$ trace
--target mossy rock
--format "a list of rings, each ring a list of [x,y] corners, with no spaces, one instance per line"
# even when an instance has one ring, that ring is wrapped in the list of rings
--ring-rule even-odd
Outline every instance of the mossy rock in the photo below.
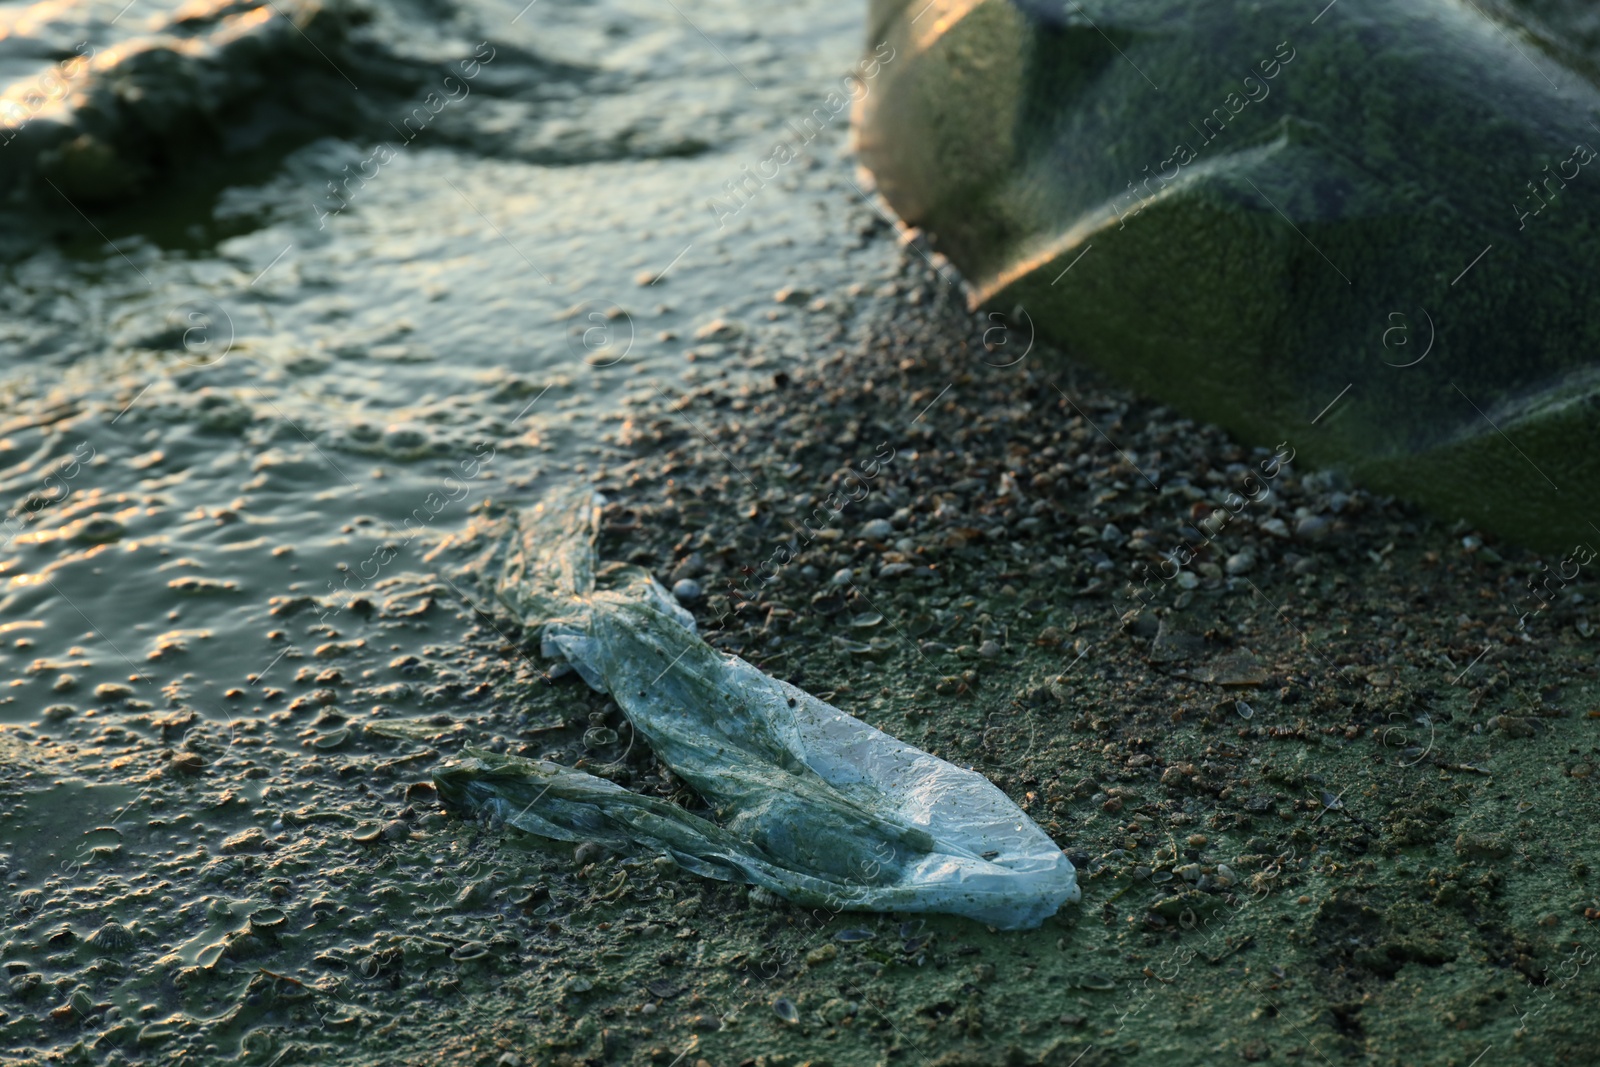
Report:
[[[1054,4],[1022,0],[879,0],[873,5],[871,47],[888,58],[856,107],[858,146],[882,193],[908,223],[925,229],[968,279],[972,305],[994,307],[1134,386],[1258,445],[1287,441],[1300,458],[1521,542],[1554,549],[1600,540],[1600,511],[1589,501],[1600,475],[1600,281],[1588,258],[1600,228],[1600,96],[1576,8],[1543,0],[1540,16],[1569,22],[1553,30],[1523,9],[1489,14],[1453,0],[1343,0],[1325,10],[1288,0],[1194,4],[1167,0],[1091,0]]]

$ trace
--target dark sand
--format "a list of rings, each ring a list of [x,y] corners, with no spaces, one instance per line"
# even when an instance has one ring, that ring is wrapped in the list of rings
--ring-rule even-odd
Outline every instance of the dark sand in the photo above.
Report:
[[[1279,442],[1239,442],[1112,389],[1041,346],[1010,367],[1027,338],[989,333],[909,251],[904,274],[858,312],[774,302],[814,338],[814,360],[761,388],[701,386],[672,405],[642,404],[614,432],[615,461],[590,475],[611,500],[601,552],[704,587],[695,611],[713,640],[900,738],[989,775],[1047,829],[1079,865],[1084,897],[1034,932],[998,933],[964,920],[814,913],[641,858],[582,855],[439,810],[429,773],[466,741],[587,766],[636,788],[698,804],[631,738],[611,703],[550,663],[461,577],[405,574],[319,622],[325,604],[283,602],[281,627],[308,650],[263,696],[270,718],[229,729],[151,706],[141,732],[109,726],[50,752],[51,775],[16,764],[2,795],[52,789],[90,825],[139,794],[119,830],[71,841],[13,835],[0,1045],[6,1062],[329,1064],[929,1064],[1592,1063],[1600,981],[1596,854],[1598,717],[1587,569],[1519,632],[1533,557],[1271,458]],[[1127,581],[1234,490],[1258,496],[1200,552],[1193,579],[1154,580],[1142,611],[1126,598]],[[762,566],[807,518],[813,531],[792,562]],[[363,728],[401,713],[420,716],[409,740]],[[864,495],[847,471],[892,453]],[[815,511],[844,483],[859,497],[830,518]],[[761,327],[725,342],[739,356],[760,355]],[[404,634],[428,653],[394,658],[388,635]],[[269,784],[254,804],[231,787],[243,777]]]

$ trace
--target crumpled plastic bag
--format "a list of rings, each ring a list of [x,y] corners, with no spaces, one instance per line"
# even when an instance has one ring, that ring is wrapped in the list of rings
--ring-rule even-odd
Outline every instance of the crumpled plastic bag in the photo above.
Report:
[[[657,851],[700,876],[754,884],[801,905],[848,910],[961,914],[1002,929],[1033,928],[1079,895],[1074,868],[1058,846],[992,783],[885,734],[740,659],[714,650],[697,635],[692,617],[643,569],[615,564],[597,573],[594,546],[599,511],[592,492],[569,493],[507,520],[511,528],[475,565],[504,605],[541,636],[544,654],[565,658],[595,690],[611,694],[636,731],[666,765],[713,806],[715,821],[570,767],[473,750],[434,774],[439,793],[452,808],[488,811],[523,831],[562,841],[592,840],[620,852]]]

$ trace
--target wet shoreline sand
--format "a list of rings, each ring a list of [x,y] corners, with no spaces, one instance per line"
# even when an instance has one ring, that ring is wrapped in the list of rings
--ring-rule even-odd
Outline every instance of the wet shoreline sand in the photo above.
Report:
[[[438,573],[396,573],[319,625],[316,598],[281,603],[276,623],[307,651],[286,659],[256,716],[213,723],[131,691],[95,694],[116,716],[82,712],[70,741],[14,730],[52,772],[11,778],[9,809],[81,811],[62,837],[11,835],[1,1048],[20,1062],[474,1063],[952,1064],[1371,1060],[1467,1064],[1492,1045],[1526,1062],[1585,1063],[1600,971],[1584,965],[1600,939],[1585,828],[1596,818],[1595,680],[1587,602],[1563,602],[1516,626],[1533,558],[1288,465],[1188,568],[1130,617],[1126,584],[1274,455],[1109,388],[1042,348],[1018,364],[983,346],[985,329],[910,250],[883,299],[852,319],[824,302],[801,313],[816,356],[759,385],[700,384],[670,405],[641,401],[618,427],[594,484],[609,497],[601,557],[645,564],[667,585],[699,584],[694,610],[710,639],[894,735],[989,776],[1048,830],[1080,867],[1084,898],[1032,933],[999,934],[960,919],[816,914],[639,858],[552,846],[441,810],[429,775],[466,743],[560,760],[698,809],[698,802],[631,739],[613,704],[556,668],[438,552]],[[848,477],[890,446],[864,497]],[[739,342],[746,357],[763,344],[760,327]]]

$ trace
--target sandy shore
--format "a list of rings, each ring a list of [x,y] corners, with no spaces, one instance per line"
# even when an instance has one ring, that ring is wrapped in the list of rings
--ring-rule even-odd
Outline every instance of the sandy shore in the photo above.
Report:
[[[816,914],[639,858],[552,847],[440,810],[429,775],[465,743],[556,759],[698,806],[631,736],[611,703],[557,670],[440,555],[440,575],[406,574],[334,618],[337,631],[264,692],[264,718],[227,728],[149,707],[143,732],[88,722],[74,748],[35,741],[61,774],[16,773],[12,796],[51,791],[85,813],[130,811],[114,831],[67,841],[11,834],[4,854],[10,999],[0,1003],[0,1046],[11,1061],[337,1063],[832,1065],[1276,1061],[1470,1064],[1489,1046],[1525,1063],[1587,1063],[1599,984],[1590,834],[1597,804],[1594,640],[1581,578],[1519,628],[1534,560],[1286,462],[1279,442],[1239,442],[1111,389],[1040,346],[1015,363],[1023,337],[990,333],[913,254],[856,316],[788,292],[772,308],[814,338],[812,357],[759,386],[694,385],[669,406],[643,401],[613,429],[613,460],[588,475],[609,498],[602,556],[645,564],[690,602],[711,640],[897,736],[988,775],[1049,831],[1079,866],[1085,897],[1034,932],[1002,934],[963,920]],[[281,605],[285,631],[317,628],[316,602]],[[431,635],[426,655],[391,656],[386,634]],[[761,358],[762,326],[728,339],[731,356]],[[1161,555],[1186,543],[1195,559],[1179,573]],[[266,783],[257,802],[241,796],[238,781]]]

